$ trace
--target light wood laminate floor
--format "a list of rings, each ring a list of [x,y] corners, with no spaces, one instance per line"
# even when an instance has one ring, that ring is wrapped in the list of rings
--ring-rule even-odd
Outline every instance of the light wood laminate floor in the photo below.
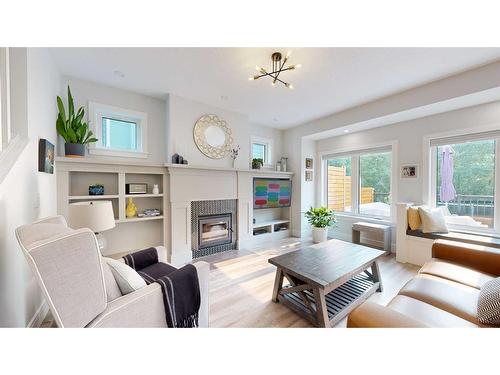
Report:
[[[235,250],[197,259],[210,263],[210,308],[209,327],[243,327],[247,328],[274,327],[313,327],[310,323],[279,303],[272,302],[271,298],[276,268],[267,262],[269,258],[292,251],[296,251],[301,247],[311,245],[310,239],[288,238],[256,247],[251,250]],[[417,273],[418,267],[406,264],[397,263],[393,255],[381,258],[379,265],[384,288],[383,292],[372,295],[369,300],[385,305],[394,297],[402,286]],[[55,323],[49,314],[41,327],[55,327]],[[346,327],[346,318],[341,321],[334,327]]]
[[[210,327],[313,327],[308,321],[302,318],[283,305],[271,301],[271,296],[276,268],[268,263],[269,258],[313,244],[310,240],[302,240],[295,237],[269,243],[251,250],[236,250],[201,258],[210,264],[210,316],[209,323]],[[396,262],[394,255],[382,257],[379,264],[384,288],[383,292],[372,295],[368,300],[385,305],[394,297],[402,286],[417,273],[418,267]],[[334,327],[346,327],[346,318],[341,321]]]

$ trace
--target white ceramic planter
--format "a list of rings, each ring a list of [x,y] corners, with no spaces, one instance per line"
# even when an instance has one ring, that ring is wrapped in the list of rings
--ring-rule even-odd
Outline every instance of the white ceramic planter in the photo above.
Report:
[[[327,240],[328,228],[322,228],[312,227],[312,238],[314,243],[319,243],[324,242]]]

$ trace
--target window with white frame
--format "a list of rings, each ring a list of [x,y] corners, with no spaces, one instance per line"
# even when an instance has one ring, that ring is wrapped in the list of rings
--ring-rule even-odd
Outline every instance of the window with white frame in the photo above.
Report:
[[[435,139],[430,141],[431,167],[431,206],[436,207],[442,207],[448,227],[452,229],[476,232],[486,232],[499,231],[497,210],[499,206],[496,192],[500,177],[496,155],[499,153],[500,142],[500,132],[491,132],[481,134]]]
[[[89,152],[95,154],[113,156],[119,156],[143,158],[147,158],[147,114],[102,104],[89,102],[89,110],[92,129],[98,141],[91,145]]]
[[[326,202],[328,207],[337,212],[342,212],[371,217],[387,219],[391,217],[391,187],[392,165],[392,153],[391,148],[387,147],[324,157],[326,173]]]
[[[9,48],[0,48],[0,153],[5,150],[10,141],[12,136],[10,122],[10,84],[9,61]]]
[[[273,140],[269,138],[265,138],[256,136],[251,136],[251,143],[250,147],[251,153],[251,159],[262,159],[265,166],[272,166],[272,152]]]

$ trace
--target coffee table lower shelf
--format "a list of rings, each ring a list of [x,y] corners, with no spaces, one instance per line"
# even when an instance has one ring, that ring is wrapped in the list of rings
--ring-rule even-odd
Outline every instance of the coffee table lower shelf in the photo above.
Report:
[[[364,272],[357,275],[332,291],[325,295],[326,305],[329,319],[332,326],[342,319],[352,310],[359,305],[377,290],[379,286],[379,281],[374,281],[371,276]],[[316,316],[312,315],[310,311],[298,293],[278,294],[278,300],[289,307],[297,313],[303,316],[316,326],[319,325]],[[316,309],[315,298],[313,292],[309,290],[304,291],[313,308]],[[286,287],[282,289],[286,290]]]

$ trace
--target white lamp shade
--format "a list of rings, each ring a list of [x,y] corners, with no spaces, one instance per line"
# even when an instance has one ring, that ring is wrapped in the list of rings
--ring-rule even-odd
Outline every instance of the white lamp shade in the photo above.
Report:
[[[71,203],[69,206],[69,221],[70,227],[74,229],[85,228],[91,229],[95,234],[115,227],[115,221],[113,209],[111,201],[87,201],[85,202],[81,202]]]

